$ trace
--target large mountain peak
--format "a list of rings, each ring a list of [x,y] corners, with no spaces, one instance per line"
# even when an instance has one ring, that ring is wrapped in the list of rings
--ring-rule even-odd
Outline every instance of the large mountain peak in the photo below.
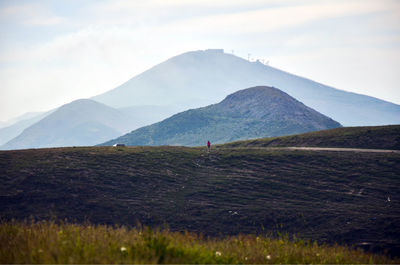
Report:
[[[264,86],[277,87],[307,105],[345,125],[369,125],[392,124],[400,123],[400,106],[370,97],[340,90],[297,76],[263,64],[258,61],[252,62],[225,52],[221,49],[186,52],[169,59],[136,76],[120,86],[108,92],[94,97],[95,100],[117,108],[121,107],[145,105],[174,106],[181,111],[191,108],[197,108],[221,101],[225,96],[245,87]]]
[[[227,102],[233,102],[237,103],[242,101],[245,100],[254,100],[261,101],[270,100],[276,97],[284,95],[288,95],[287,94],[278,89],[274,88],[275,87],[261,86],[258,86],[249,88],[241,90],[240,90],[230,95],[228,95],[222,103],[226,101]]]
[[[300,112],[303,116],[305,114],[303,113],[316,112],[277,88],[264,86],[259,86],[241,90],[228,96],[220,103],[213,108],[223,109],[225,111],[236,112],[239,116],[257,118],[271,117],[275,115],[282,117],[296,115]]]
[[[231,105],[239,108],[244,106],[251,105],[254,107],[262,107],[269,108],[271,104],[274,105],[279,102],[282,104],[289,103],[297,101],[284,92],[278,89],[273,87],[263,86],[257,86],[246,89],[240,90],[226,97],[220,104],[223,105]]]

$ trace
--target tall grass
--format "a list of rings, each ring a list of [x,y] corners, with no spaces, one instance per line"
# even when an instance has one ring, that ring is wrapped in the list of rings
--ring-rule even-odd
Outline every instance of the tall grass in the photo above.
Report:
[[[329,246],[297,240],[290,240],[284,236],[278,239],[272,239],[266,236],[240,235],[221,239],[207,238],[191,233],[186,233],[171,232],[167,230],[154,230],[142,227],[131,229],[125,227],[98,225],[57,223],[48,221],[32,223],[11,221],[0,223],[0,263],[7,263],[148,263],[214,263],[218,264],[249,263],[323,263],[331,264],[341,263],[399,263],[399,260],[392,260],[384,256],[368,254],[360,250],[354,250],[341,246]]]

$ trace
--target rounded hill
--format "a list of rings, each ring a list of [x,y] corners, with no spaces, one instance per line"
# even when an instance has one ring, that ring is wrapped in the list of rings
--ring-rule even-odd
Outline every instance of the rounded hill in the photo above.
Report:
[[[141,128],[104,144],[105,145],[112,145],[116,143],[123,143],[129,145],[183,145],[190,146],[203,145],[208,139],[214,143],[224,143],[236,140],[287,135],[312,131],[341,127],[339,123],[319,113],[276,88],[263,86],[259,86],[238,91],[228,96],[220,103],[179,113],[161,122]]]

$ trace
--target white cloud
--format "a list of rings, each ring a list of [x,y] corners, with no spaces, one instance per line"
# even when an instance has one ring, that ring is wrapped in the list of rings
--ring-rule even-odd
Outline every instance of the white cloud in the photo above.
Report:
[[[177,21],[172,24],[165,24],[164,29],[182,33],[195,32],[208,32],[238,34],[247,33],[263,33],[276,30],[286,29],[292,27],[296,27],[323,19],[327,19],[345,16],[357,15],[389,10],[391,8],[374,1],[369,1],[361,2],[357,1],[341,2],[333,2],[321,2],[309,4],[301,4],[293,6],[289,6],[261,9],[235,13],[221,14],[189,19],[186,21]]]
[[[0,10],[0,16],[2,19],[13,20],[17,21],[17,23],[27,26],[47,26],[58,25],[66,22],[66,19],[55,14],[47,7],[38,3],[34,4],[27,4],[11,6],[5,7]]]
[[[135,12],[139,9],[151,9],[182,8],[186,7],[195,8],[213,8],[238,7],[242,8],[257,7],[261,5],[279,5],[292,4],[297,2],[297,0],[254,0],[250,1],[246,0],[197,0],[196,1],[190,0],[158,0],[136,1],[112,0],[108,0],[95,5],[97,9],[102,12],[106,11],[119,12]]]
[[[65,18],[57,16],[50,16],[52,17],[45,16],[47,17],[41,16],[35,16],[37,17],[33,17],[26,20],[23,22],[27,25],[38,26],[49,26],[61,24],[65,22],[66,20]]]

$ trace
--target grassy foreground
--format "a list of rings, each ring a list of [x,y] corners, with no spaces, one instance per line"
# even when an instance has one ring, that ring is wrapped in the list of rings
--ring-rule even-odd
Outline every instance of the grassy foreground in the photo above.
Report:
[[[284,236],[279,239],[272,239],[266,236],[238,235],[221,239],[207,238],[191,233],[182,233],[157,230],[153,231],[149,228],[139,228],[129,229],[125,227],[98,225],[57,224],[50,221],[33,223],[11,221],[0,223],[0,263],[148,263],[218,263],[222,264],[243,263],[317,263],[321,264],[368,263],[399,263],[400,260],[392,260],[384,256],[365,253],[361,250],[354,250],[341,246],[330,246],[307,242],[300,240],[290,240]]]

